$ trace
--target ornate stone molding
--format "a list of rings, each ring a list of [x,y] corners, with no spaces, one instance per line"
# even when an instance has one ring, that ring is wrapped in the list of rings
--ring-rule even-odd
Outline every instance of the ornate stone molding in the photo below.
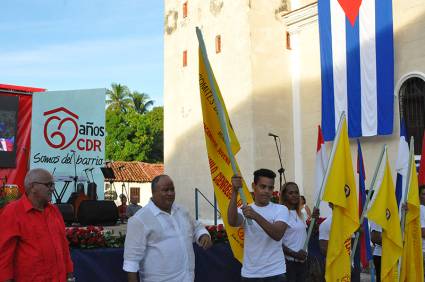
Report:
[[[169,35],[173,33],[177,28],[177,26],[178,12],[174,10],[171,10],[166,13],[164,21],[164,29],[165,33]]]
[[[317,2],[315,2],[285,14],[281,14],[283,21],[286,26],[287,30],[290,34],[297,33],[306,26],[316,23],[318,19],[318,9]]]
[[[215,16],[217,16],[221,11],[224,5],[223,0],[210,0],[210,12]]]

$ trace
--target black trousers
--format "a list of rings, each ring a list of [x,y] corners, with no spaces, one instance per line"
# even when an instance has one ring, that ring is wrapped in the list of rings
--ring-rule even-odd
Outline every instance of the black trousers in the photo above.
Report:
[[[381,256],[373,256],[373,260],[375,268],[376,281],[379,282],[381,281]]]
[[[286,268],[287,282],[306,282],[307,266],[306,262],[298,262],[286,260]]]

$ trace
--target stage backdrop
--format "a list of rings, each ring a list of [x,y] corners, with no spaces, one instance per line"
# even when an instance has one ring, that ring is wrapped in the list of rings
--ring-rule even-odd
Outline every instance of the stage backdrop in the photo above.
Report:
[[[65,184],[64,180],[77,176],[79,182],[84,182],[87,194],[87,182],[86,171],[91,181],[91,172],[93,173],[94,181],[97,185],[98,198],[103,200],[103,176],[99,167],[104,166],[105,146],[105,103],[106,89],[92,89],[88,90],[57,91],[34,93],[33,97],[30,168],[44,168],[53,173],[57,181],[56,189],[59,193]],[[61,202],[66,202],[74,188],[75,183],[71,182]]]

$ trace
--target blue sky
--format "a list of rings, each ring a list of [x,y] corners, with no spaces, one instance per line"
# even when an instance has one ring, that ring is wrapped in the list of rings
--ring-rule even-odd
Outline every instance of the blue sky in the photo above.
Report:
[[[160,106],[163,102],[163,0],[0,0],[0,9],[2,13],[0,20],[1,43],[0,48],[0,84],[13,84],[45,88],[49,90],[59,90],[97,88],[109,88],[112,82],[120,83],[128,86],[133,91],[145,92]]]

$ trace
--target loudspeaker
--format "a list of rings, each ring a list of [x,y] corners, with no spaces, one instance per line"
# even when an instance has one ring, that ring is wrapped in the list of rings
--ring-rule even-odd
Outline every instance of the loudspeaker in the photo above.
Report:
[[[67,202],[67,204],[75,205],[74,204],[75,200],[78,198],[79,194],[79,192],[72,192]]]
[[[87,201],[82,201],[80,205],[78,210],[78,214],[77,218],[81,225],[104,225],[106,226],[111,225],[115,225],[118,219],[118,210],[116,205],[114,201],[107,201],[85,200]]]
[[[91,182],[88,184],[87,191],[87,196],[88,196],[90,200],[97,200],[97,184],[93,182]]]
[[[110,181],[115,179],[115,175],[113,169],[109,167],[102,167],[100,168],[105,179],[109,179]]]
[[[74,220],[74,209],[72,204],[68,204],[62,203],[60,204],[54,204],[57,206],[63,217],[64,222],[68,225],[72,223]]]

